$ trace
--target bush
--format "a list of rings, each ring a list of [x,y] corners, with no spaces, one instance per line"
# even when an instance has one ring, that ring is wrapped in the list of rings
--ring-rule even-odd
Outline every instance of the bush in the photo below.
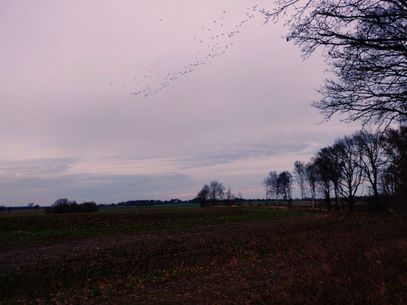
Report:
[[[98,207],[95,202],[85,202],[83,203],[78,205],[78,208],[80,212],[97,212],[98,208]]]
[[[95,212],[99,209],[95,202],[86,202],[79,204],[76,203],[76,201],[69,201],[68,199],[64,198],[62,199],[58,199],[51,207],[46,209],[45,211],[47,214],[50,213],[60,214],[65,213],[80,213]]]

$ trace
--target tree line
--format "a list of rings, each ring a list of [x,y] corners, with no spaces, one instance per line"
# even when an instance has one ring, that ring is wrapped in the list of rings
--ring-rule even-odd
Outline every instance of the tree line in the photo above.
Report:
[[[232,192],[230,187],[226,188],[222,183],[216,180],[212,180],[207,185],[206,183],[198,193],[196,197],[196,201],[200,202],[201,207],[204,207],[217,204],[218,203],[222,203],[227,205],[233,203],[234,200],[236,200],[236,196]],[[240,193],[238,197],[241,197]]]
[[[56,213],[54,214],[76,213],[81,213],[96,212],[98,211],[98,207],[96,203],[92,201],[90,202],[84,202],[79,204],[75,201],[69,200],[66,198],[63,198],[56,200],[52,206],[50,207],[45,208],[45,213],[47,214]]]
[[[358,199],[362,197],[366,200],[372,210],[379,211],[392,207],[401,210],[407,209],[407,126],[402,126],[398,129],[388,128],[384,131],[369,132],[365,130],[338,139],[331,145],[321,148],[308,162],[300,161],[295,161],[292,172],[286,170],[279,172],[272,170],[263,181],[266,195],[266,205],[271,199],[279,205],[282,200],[291,208],[293,197],[293,183],[298,186],[299,195],[302,200],[310,200],[315,208],[321,201],[328,210],[334,209],[344,209],[346,205],[348,210],[352,212]],[[227,205],[236,202],[236,196],[219,181],[214,180],[203,186],[194,200],[200,203],[202,207],[218,204]],[[362,191],[368,189],[367,194]]]
[[[407,2],[403,0],[350,0],[336,1],[314,0],[274,0],[274,8],[270,11],[263,10],[267,22],[272,19],[276,22],[283,19],[288,28],[286,39],[300,47],[303,54],[306,58],[320,48],[333,76],[327,79],[319,90],[321,99],[312,104],[321,112],[327,120],[336,114],[344,115],[347,120],[382,126],[387,131],[371,133],[364,131],[339,139],[333,145],[322,148],[307,164],[297,160],[294,166],[294,176],[299,185],[302,198],[309,194],[314,203],[317,196],[322,196],[328,209],[331,209],[331,196],[334,200],[334,204],[338,209],[341,200],[348,204],[349,210],[353,210],[355,201],[362,185],[368,185],[373,208],[382,209],[385,203],[396,203],[405,208],[407,199],[406,157],[407,145],[406,135],[407,111]],[[267,194],[277,197],[281,196],[281,179],[276,179],[276,172],[271,172],[264,182]],[[394,124],[401,126],[398,130],[389,128]]]
[[[288,171],[284,171],[279,174],[275,171],[271,171],[263,182],[266,192],[266,198],[287,200],[291,204],[291,188],[293,180],[297,183],[302,199],[311,199],[314,207],[317,199],[322,198],[327,209],[332,209],[332,200],[336,209],[341,209],[346,202],[349,211],[353,211],[356,200],[361,194],[361,185],[367,185],[369,192],[369,202],[372,209],[379,210],[383,209],[390,204],[395,207],[405,209],[407,197],[407,126],[399,129],[388,129],[383,133],[379,131],[374,132],[360,131],[352,135],[337,139],[334,144],[320,149],[308,162],[298,161],[294,163],[293,175]]]

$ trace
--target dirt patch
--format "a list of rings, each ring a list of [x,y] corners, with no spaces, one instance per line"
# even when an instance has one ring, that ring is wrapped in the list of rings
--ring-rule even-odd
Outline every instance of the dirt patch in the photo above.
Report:
[[[3,304],[264,304],[405,304],[407,287],[407,226],[404,218],[389,217],[317,215],[273,222],[261,222],[257,221],[203,226],[166,232],[164,231],[90,238],[42,246],[13,249],[0,253]]]

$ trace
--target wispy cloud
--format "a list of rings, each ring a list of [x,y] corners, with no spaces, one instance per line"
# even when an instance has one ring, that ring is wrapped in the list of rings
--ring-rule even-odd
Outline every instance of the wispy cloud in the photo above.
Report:
[[[44,177],[0,177],[0,190],[2,197],[0,204],[5,204],[12,205],[33,202],[47,205],[52,203],[59,198],[71,198],[79,201],[94,200],[100,203],[107,203],[133,199],[155,199],[178,198],[178,194],[182,192],[184,188],[191,188],[191,178],[185,175],[180,174],[160,175],[78,175],[64,175]]]
[[[0,176],[7,177],[33,177],[57,175],[64,173],[70,170],[71,166],[75,163],[75,159],[68,158],[54,159],[48,158],[50,159],[40,159],[18,160],[0,160]]]
[[[191,196],[205,183],[212,179],[219,179],[236,190],[245,190],[247,196],[262,196],[262,192],[256,191],[269,169],[291,169],[293,160],[307,160],[320,146],[328,144],[336,137],[350,132],[355,127],[334,121],[318,126],[321,117],[309,104],[318,97],[316,90],[324,78],[325,63],[318,54],[303,62],[299,49],[280,38],[287,30],[280,24],[263,25],[263,16],[253,16],[253,1],[212,0],[197,2],[186,0],[163,1],[101,0],[73,1],[38,0],[34,2],[2,1],[0,12],[0,106],[0,202],[16,203],[30,201],[49,202],[61,196],[90,200],[116,200],[147,197],[163,198]],[[155,88],[154,80],[184,69],[204,56],[205,62],[193,73],[186,74],[164,90],[148,99],[131,95],[141,84]],[[206,58],[214,49],[228,41],[228,51],[220,56]],[[270,0],[258,0],[259,7],[269,7]],[[228,38],[231,30],[240,32]]]
[[[280,146],[272,145],[249,146],[241,145],[208,151],[192,152],[185,155],[171,158],[131,159],[117,158],[109,158],[97,159],[89,161],[71,158],[22,160],[4,161],[0,163],[0,191],[3,201],[10,203],[18,197],[20,202],[38,201],[48,204],[60,197],[67,197],[82,200],[96,200],[104,202],[133,199],[147,199],[152,198],[165,199],[179,197],[185,199],[192,198],[199,187],[210,180],[215,179],[225,179],[228,184],[233,184],[244,190],[251,189],[256,189],[257,178],[253,178],[268,170],[266,163],[271,160],[275,161],[284,156],[306,150],[307,146],[297,144]]]

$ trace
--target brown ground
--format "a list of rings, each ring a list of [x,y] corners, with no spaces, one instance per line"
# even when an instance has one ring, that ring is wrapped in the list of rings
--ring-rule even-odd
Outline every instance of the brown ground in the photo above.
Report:
[[[131,235],[118,235],[57,242],[52,245],[44,245],[10,248],[0,252],[0,272],[2,285],[0,299],[1,304],[204,304],[212,305],[249,304],[407,304],[407,222],[405,218],[355,215],[322,215],[304,216],[271,222],[259,221],[232,223],[179,229],[168,232],[143,232]]]

